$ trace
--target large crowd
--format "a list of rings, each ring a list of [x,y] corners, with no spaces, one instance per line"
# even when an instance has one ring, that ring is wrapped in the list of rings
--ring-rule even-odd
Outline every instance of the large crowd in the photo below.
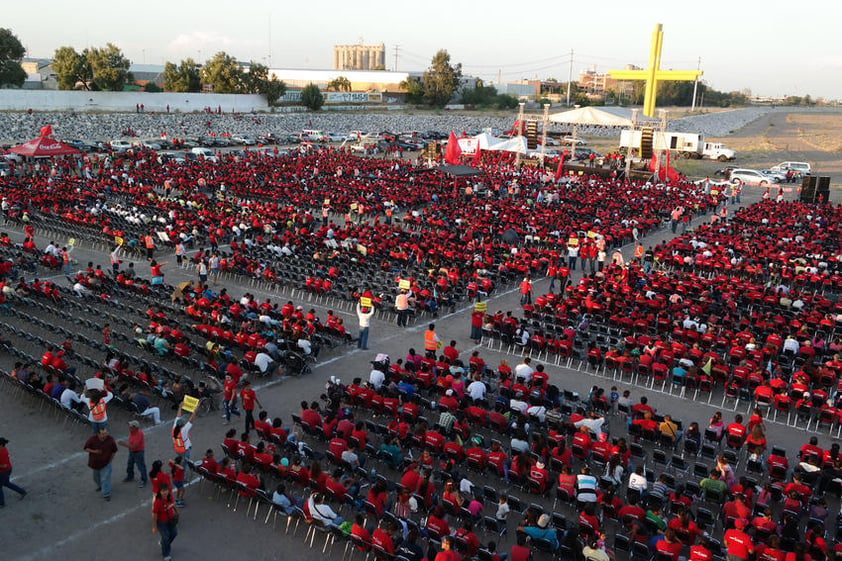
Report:
[[[839,207],[765,201],[721,218],[724,196],[689,183],[653,184],[575,175],[556,182],[552,173],[492,158],[478,163],[479,176],[459,180],[402,160],[361,159],[335,149],[311,149],[282,156],[254,155],[188,162],[160,161],[150,152],[39,164],[2,181],[4,219],[27,234],[21,245],[2,235],[4,312],[22,322],[0,321],[3,348],[16,362],[9,378],[100,428],[108,401],[157,423],[162,405],[179,411],[173,429],[176,477],[191,467],[253,509],[265,504],[297,526],[305,522],[310,543],[320,531],[327,544],[338,539],[383,558],[509,558],[524,561],[534,551],[602,561],[618,554],[704,561],[716,558],[817,560],[836,555],[827,540],[828,492],[839,492],[842,464],[837,445],[825,451],[809,440],[795,457],[775,445],[773,418],[800,418],[813,432],[840,427],[839,360]],[[304,374],[323,350],[348,343],[356,333],[330,311],[325,319],[293,302],[261,301],[250,293],[235,299],[216,284],[222,274],[287,287],[374,307],[420,316],[492,295],[504,283],[519,283],[523,313],[476,312],[473,337],[518,353],[517,365],[490,365],[479,350],[466,357],[452,343],[439,350],[429,328],[422,350],[395,361],[379,356],[370,373],[347,384],[332,380],[323,396],[303,402],[290,427],[264,411],[255,419],[251,379],[276,373]],[[227,421],[244,405],[246,432],[229,431],[219,463],[211,450],[190,462],[189,425],[180,412],[186,396],[211,406],[218,385]],[[681,420],[680,411],[655,411],[644,395],[661,385],[745,404],[752,417]],[[552,383],[541,358],[572,358],[636,387],[632,393],[595,386],[586,397]],[[47,232],[108,249],[111,266],[73,267],[73,247],[35,243]],[[170,521],[184,491],[166,494],[153,464],[157,520]],[[199,281],[173,286],[166,282],[166,266],[195,267]],[[684,232],[671,240],[645,249],[645,236],[671,222]],[[46,267],[70,273],[68,286],[37,279]],[[531,283],[544,275],[552,278],[549,292],[534,298]],[[75,336],[61,322],[69,311],[83,331]],[[636,256],[627,263],[617,248],[634,242]],[[102,389],[84,391],[88,369]]]

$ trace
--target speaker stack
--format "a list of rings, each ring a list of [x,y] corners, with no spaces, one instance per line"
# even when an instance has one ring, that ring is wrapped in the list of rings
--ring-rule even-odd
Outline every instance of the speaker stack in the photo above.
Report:
[[[527,149],[532,150],[537,149],[537,140],[538,124],[536,120],[528,120],[526,123],[526,131]]]
[[[651,159],[653,154],[654,129],[651,127],[643,127],[641,131],[640,157],[643,159]]]
[[[829,201],[830,193],[829,195],[830,187],[830,176],[819,176],[816,190],[815,199],[816,202],[821,202],[826,203]]]

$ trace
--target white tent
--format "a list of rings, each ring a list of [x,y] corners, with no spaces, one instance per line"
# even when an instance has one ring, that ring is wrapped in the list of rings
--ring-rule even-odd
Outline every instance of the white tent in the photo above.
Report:
[[[623,108],[611,108],[611,109],[589,106],[550,115],[548,120],[552,123],[582,126],[603,126],[622,127],[626,128],[632,126],[631,111]],[[648,121],[653,120],[639,115],[638,122]]]
[[[527,146],[526,137],[522,136],[517,136],[509,139],[495,139],[497,142],[489,146],[488,150],[493,151],[500,151],[517,152],[523,154],[527,152]]]

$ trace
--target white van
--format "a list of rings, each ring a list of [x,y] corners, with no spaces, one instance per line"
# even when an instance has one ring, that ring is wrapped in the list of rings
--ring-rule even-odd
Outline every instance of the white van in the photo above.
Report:
[[[300,135],[301,140],[306,141],[317,142],[321,142],[326,140],[326,136],[324,131],[311,129],[303,129]]]
[[[774,171],[778,171],[785,172],[791,170],[798,173],[803,176],[811,174],[811,165],[806,162],[802,162],[786,161],[770,168]]]
[[[206,159],[210,159],[215,158],[215,154],[211,149],[204,147],[193,147],[190,152],[196,155],[204,157]]]

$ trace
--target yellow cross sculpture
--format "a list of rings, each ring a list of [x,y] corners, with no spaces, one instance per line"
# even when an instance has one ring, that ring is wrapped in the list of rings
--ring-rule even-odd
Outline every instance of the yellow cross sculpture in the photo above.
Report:
[[[662,80],[671,81],[693,81],[702,75],[702,71],[666,71],[660,69],[661,53],[663,41],[663,24],[657,23],[652,34],[648,67],[643,70],[608,70],[608,75],[617,80],[645,81],[646,85],[643,109],[644,116],[655,117],[655,109],[658,81]]]

